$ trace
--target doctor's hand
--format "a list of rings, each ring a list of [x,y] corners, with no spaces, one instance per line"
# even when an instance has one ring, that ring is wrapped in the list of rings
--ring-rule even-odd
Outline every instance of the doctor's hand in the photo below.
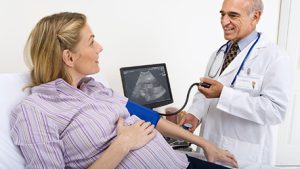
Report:
[[[185,114],[180,121],[179,124],[181,126],[186,123],[188,123],[192,125],[192,127],[188,129],[189,131],[193,133],[196,128],[197,128],[201,121],[193,115],[189,113],[187,114]]]
[[[235,159],[234,155],[229,152],[229,151],[221,149],[212,144],[208,142],[207,142],[205,146],[203,147],[205,156],[207,160],[207,161],[212,162],[218,162],[222,163],[226,165],[229,165],[235,168],[238,168],[237,160]]]
[[[200,84],[198,87],[198,91],[202,93],[207,98],[219,98],[221,94],[223,88],[223,84],[215,80],[208,78],[204,77],[199,79],[201,80],[199,81],[211,84],[212,85],[208,88],[202,87]]]
[[[130,150],[134,150],[138,149],[142,147],[150,141],[156,136],[156,130],[154,129],[154,125],[150,125],[152,123],[141,120],[136,121],[133,125],[127,126],[124,124],[124,120],[123,118],[119,118],[117,125],[117,135],[116,140],[118,140],[122,144],[123,148]]]

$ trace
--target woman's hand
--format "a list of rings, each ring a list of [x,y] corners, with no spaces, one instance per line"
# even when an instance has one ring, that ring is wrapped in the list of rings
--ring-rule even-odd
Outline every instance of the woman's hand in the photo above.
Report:
[[[204,148],[203,146],[205,156],[206,156],[207,161],[212,162],[220,162],[222,163],[231,165],[233,167],[237,168],[238,166],[237,162],[233,154],[232,155],[229,151],[221,149],[212,144],[207,142],[206,146]]]
[[[96,169],[100,168],[107,169],[111,169],[116,168],[119,164],[126,156],[129,152],[130,150],[134,150],[138,149],[142,147],[155,137],[156,133],[155,127],[148,122],[145,122],[141,120],[135,122],[133,125],[129,126],[124,125],[124,119],[120,118],[118,121],[117,126],[117,136],[112,143],[104,152],[101,157],[92,164],[89,168],[90,169]]]
[[[152,126],[150,122],[144,122],[143,120],[139,120],[134,123],[133,125],[129,126],[125,126],[124,123],[124,119],[120,118],[118,121],[117,128],[117,138],[121,143],[122,144],[130,150],[134,150],[138,149],[142,147],[146,144],[156,136],[156,129],[155,131],[153,124]]]

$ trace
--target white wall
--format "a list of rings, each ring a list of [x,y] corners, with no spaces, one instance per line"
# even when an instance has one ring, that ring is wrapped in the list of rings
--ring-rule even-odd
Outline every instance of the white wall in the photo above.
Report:
[[[300,0],[283,0],[281,6],[281,17],[280,24],[278,41],[281,46],[285,48],[291,58],[292,62],[293,78],[293,83],[291,87],[291,94],[289,102],[289,108],[284,121],[279,128],[279,135],[277,150],[277,155],[276,159],[277,165],[284,166],[294,166],[300,169],[300,162],[299,158],[300,148],[300,122],[299,124],[300,116],[300,75],[300,31],[299,33],[300,25]]]
[[[222,31],[219,22],[219,11],[221,7],[222,0],[205,1],[193,0],[94,0],[87,1],[83,0],[27,0],[25,1],[13,0],[8,1],[0,0],[0,17],[1,21],[0,36],[0,73],[7,72],[22,72],[27,70],[23,62],[23,48],[29,33],[39,19],[44,16],[55,12],[68,11],[82,12],[86,14],[98,41],[103,45],[104,50],[100,57],[101,70],[109,81],[112,87],[122,93],[121,82],[119,72],[119,67],[166,62],[170,78],[173,94],[175,101],[174,105],[178,107],[182,105],[187,90],[190,84],[198,80],[201,75],[203,75],[206,63],[211,52],[224,43]],[[276,42],[280,0],[265,0],[265,11],[259,25],[258,30],[264,32],[272,39]]]

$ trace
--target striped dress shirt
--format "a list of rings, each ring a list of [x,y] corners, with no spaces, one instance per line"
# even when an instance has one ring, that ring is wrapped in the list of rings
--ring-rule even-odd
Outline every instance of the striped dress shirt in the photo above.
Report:
[[[116,135],[116,124],[120,116],[123,117],[127,126],[132,124],[139,118],[136,116],[130,116],[125,106],[127,102],[127,98],[123,97],[91,78],[83,78],[78,89],[60,79],[31,88],[31,94],[22,101],[13,111],[10,119],[11,129],[11,136],[14,143],[19,146],[26,162],[26,168],[49,168],[53,169],[58,168],[86,168],[98,159],[106,149],[112,142]],[[159,132],[155,138],[143,147],[137,150],[131,151],[120,163],[117,168],[126,168],[130,169],[139,168],[173,168],[185,168],[189,165],[186,155],[174,151],[167,143]]]

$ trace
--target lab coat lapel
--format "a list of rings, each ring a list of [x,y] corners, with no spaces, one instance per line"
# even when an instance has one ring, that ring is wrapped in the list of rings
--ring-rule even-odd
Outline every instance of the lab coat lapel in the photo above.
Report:
[[[261,37],[256,46],[255,46],[250,54],[250,55],[246,62],[248,62],[252,60],[257,58],[258,56],[259,58],[259,52],[260,54],[259,50],[261,50],[261,49],[266,47],[268,42],[269,44],[270,42],[271,41],[267,41],[267,40],[263,34],[262,33]]]
[[[255,41],[253,41],[236,56],[236,57],[228,66],[220,76],[220,77],[225,76],[234,72],[237,72],[244,59],[250,48],[254,42]],[[256,58],[258,55],[258,50],[266,45],[265,40],[263,37],[263,35],[262,34],[260,39],[254,47],[250,53],[250,54],[246,62]]]

